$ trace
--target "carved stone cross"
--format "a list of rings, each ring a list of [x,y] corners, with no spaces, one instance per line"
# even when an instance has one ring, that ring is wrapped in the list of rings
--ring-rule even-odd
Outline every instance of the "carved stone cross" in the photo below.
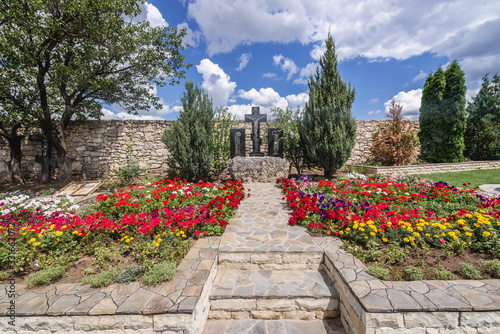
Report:
[[[260,107],[252,107],[252,114],[245,114],[245,122],[252,122],[252,131],[251,138],[253,145],[253,151],[248,155],[253,156],[264,156],[264,153],[260,152],[260,146],[262,143],[260,136],[260,123],[267,121],[267,114],[260,114]]]

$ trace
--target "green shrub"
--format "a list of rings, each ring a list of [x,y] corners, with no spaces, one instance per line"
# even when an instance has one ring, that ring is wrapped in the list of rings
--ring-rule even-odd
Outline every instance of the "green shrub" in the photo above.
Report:
[[[459,271],[464,278],[469,279],[475,280],[482,279],[481,273],[479,270],[475,269],[473,265],[472,264],[464,263],[459,263]]]
[[[60,279],[63,275],[65,271],[65,267],[61,266],[54,267],[50,267],[33,273],[28,276],[26,280],[26,284],[30,287],[48,285],[53,283]]]
[[[108,286],[114,282],[119,273],[120,272],[116,269],[110,269],[93,276],[84,277],[81,282],[83,284],[90,284],[91,287],[96,288]]]
[[[422,280],[423,278],[422,270],[418,267],[410,265],[404,268],[404,271],[409,280],[414,281],[418,280]]]
[[[498,278],[500,278],[500,260],[496,259],[488,261],[484,261],[482,262],[483,272],[491,277]]]
[[[376,277],[382,280],[388,280],[390,271],[389,269],[383,267],[379,264],[377,263],[373,265],[368,267],[367,268],[367,272],[371,275]]]
[[[176,265],[172,262],[163,262],[155,265],[149,270],[144,274],[143,281],[145,285],[153,286],[168,281],[172,280],[173,277],[176,270]]]
[[[133,142],[131,136],[126,145],[126,154],[124,160],[119,157],[118,167],[115,171],[122,185],[128,185],[132,183],[136,179],[140,176],[140,174],[147,171],[147,169],[144,169],[139,166],[139,161],[135,157]]]
[[[227,107],[223,108],[217,108],[213,120],[214,126],[211,137],[211,148],[213,156],[213,169],[218,176],[227,168],[227,162],[231,159],[230,152],[230,129],[236,127],[237,123],[235,119],[235,115],[231,113]]]
[[[187,81],[185,85],[186,90],[181,99],[182,105],[182,109],[177,120],[170,125],[163,133],[162,140],[167,147],[170,154],[167,160],[169,168],[169,177],[178,177],[192,181],[197,181],[201,179],[207,179],[211,172],[213,157],[211,144],[212,138],[214,112],[212,108],[212,102],[208,95],[200,88],[194,85],[192,81]]]
[[[138,275],[144,271],[144,270],[141,266],[135,265],[131,265],[120,273],[117,277],[115,281],[118,283],[127,283],[132,282],[136,280]]]
[[[433,280],[455,280],[456,276],[448,270],[432,267],[428,269],[427,274],[427,278]]]

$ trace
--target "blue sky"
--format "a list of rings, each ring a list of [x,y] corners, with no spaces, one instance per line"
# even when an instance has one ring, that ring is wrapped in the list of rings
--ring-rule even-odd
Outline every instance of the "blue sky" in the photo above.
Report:
[[[422,88],[429,73],[457,58],[465,73],[468,99],[477,94],[482,78],[488,72],[492,74],[500,71],[500,2],[496,0],[467,0],[447,1],[425,0],[229,0],[151,0],[143,5],[144,11],[138,19],[148,19],[153,26],[185,27],[189,31],[184,41],[190,45],[182,52],[193,66],[187,71],[186,78],[192,80],[212,96],[214,107],[226,106],[240,119],[254,106],[261,106],[261,112],[269,112],[270,108],[304,106],[308,98],[307,80],[315,70],[321,55],[325,51],[324,41],[329,31],[335,40],[340,73],[344,82],[349,82],[357,90],[352,110],[354,117],[361,120],[384,119],[388,104],[393,98],[403,106],[403,114],[410,119],[418,119]],[[163,103],[163,108],[141,111],[138,116],[128,115],[116,106],[105,106],[103,119],[175,119],[181,107],[180,99],[184,90],[184,83],[176,86],[152,87]]]

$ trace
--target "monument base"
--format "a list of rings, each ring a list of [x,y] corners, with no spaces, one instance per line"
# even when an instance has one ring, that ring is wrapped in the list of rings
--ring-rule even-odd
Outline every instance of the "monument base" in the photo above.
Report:
[[[231,161],[228,162],[228,171],[233,179],[243,179],[246,183],[267,182],[275,182],[277,178],[288,177],[290,165],[289,161],[285,159],[277,157],[263,156],[265,157],[236,157]]]
[[[250,155],[248,156],[255,157],[263,157],[266,155],[262,152],[252,152],[248,154]]]

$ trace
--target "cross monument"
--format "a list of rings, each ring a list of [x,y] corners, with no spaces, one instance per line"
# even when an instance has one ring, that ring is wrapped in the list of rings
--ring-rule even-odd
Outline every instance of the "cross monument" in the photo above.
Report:
[[[248,155],[253,156],[264,156],[264,153],[260,152],[260,145],[262,144],[262,140],[260,137],[260,123],[267,121],[267,114],[260,114],[260,107],[252,107],[252,114],[245,114],[245,122],[252,122],[252,129],[251,138],[253,145],[253,151]]]

